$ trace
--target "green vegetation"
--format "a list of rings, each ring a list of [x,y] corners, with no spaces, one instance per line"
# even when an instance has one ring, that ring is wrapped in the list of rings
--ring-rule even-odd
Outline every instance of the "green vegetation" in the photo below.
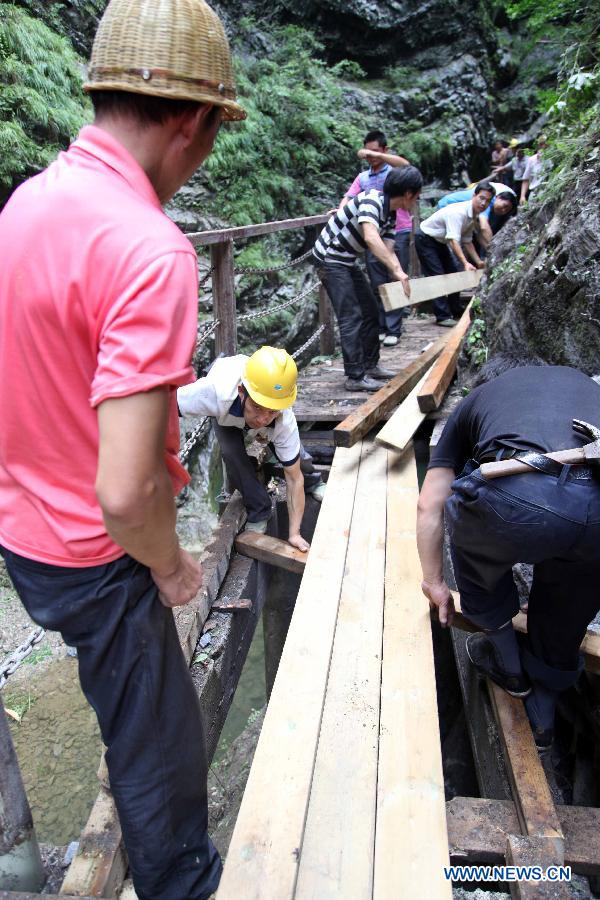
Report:
[[[466,352],[471,362],[474,366],[479,367],[487,361],[489,353],[489,349],[486,343],[486,321],[481,317],[482,311],[481,300],[477,297],[473,302],[471,309],[473,318],[469,332],[467,337],[465,346]]]
[[[89,107],[81,88],[81,62],[68,40],[56,34],[42,22],[32,18],[20,8],[12,4],[1,4],[0,9],[0,200],[6,196],[15,183],[43,168],[53,159],[61,148],[66,147],[87,119]]]
[[[24,715],[30,710],[35,701],[29,692],[26,694],[22,692],[18,692],[13,694],[8,694],[3,698],[3,702],[6,712],[9,717],[20,725]]]
[[[237,225],[274,219],[282,215],[293,217],[314,213],[319,204],[323,205],[347,186],[349,164],[363,137],[362,118],[352,121],[343,105],[342,91],[338,79],[350,70],[356,78],[357,67],[346,62],[330,67],[317,57],[322,47],[308,32],[294,26],[276,28],[271,32],[272,50],[260,59],[239,55],[236,78],[242,103],[248,112],[248,121],[222,128],[213,153],[204,165],[209,176],[219,182],[219,195],[211,212]],[[239,24],[242,37],[257,27],[251,19],[242,19]]]

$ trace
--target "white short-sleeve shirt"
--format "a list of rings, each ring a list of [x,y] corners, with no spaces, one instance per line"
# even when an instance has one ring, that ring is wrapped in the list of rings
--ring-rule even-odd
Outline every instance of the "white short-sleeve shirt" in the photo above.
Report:
[[[422,232],[442,243],[447,243],[452,239],[459,243],[471,241],[476,224],[474,219],[471,199],[463,202],[449,204],[438,210],[421,223],[420,227]]]
[[[249,429],[246,425],[238,389],[241,383],[248,356],[241,354],[234,356],[217,359],[206,376],[177,390],[177,400],[181,414],[214,417],[220,426],[235,427],[244,430],[249,439],[260,437],[272,443],[277,457],[283,465],[291,465],[298,460],[300,452],[300,441],[296,418],[291,408],[282,410],[270,426],[258,429]]]

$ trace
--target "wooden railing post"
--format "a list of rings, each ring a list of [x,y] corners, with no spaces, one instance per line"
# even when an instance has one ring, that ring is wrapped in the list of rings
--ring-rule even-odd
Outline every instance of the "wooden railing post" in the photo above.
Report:
[[[237,354],[237,334],[236,307],[234,279],[233,241],[232,239],[217,243],[211,245],[211,264],[214,268],[212,276],[213,308],[215,319],[220,320],[215,335],[215,357],[222,353],[228,356]]]
[[[334,322],[333,311],[329,297],[323,283],[319,288],[319,324],[325,324],[325,328],[319,338],[321,355],[333,355],[335,348]]]

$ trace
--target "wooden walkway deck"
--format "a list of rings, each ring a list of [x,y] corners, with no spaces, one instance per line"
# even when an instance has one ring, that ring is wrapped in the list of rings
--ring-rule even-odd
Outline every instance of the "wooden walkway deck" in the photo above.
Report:
[[[346,391],[344,386],[345,380],[341,356],[333,359],[330,365],[324,362],[309,366],[301,372],[298,384],[298,398],[294,406],[294,412],[299,422],[340,422],[355,408],[364,402],[368,395]],[[419,356],[424,347],[437,340],[445,330],[436,325],[432,316],[415,315],[404,320],[404,329],[398,345],[392,348],[381,347],[381,365],[397,374]]]
[[[299,595],[228,856],[217,900],[288,900],[295,899],[396,900],[406,888],[412,897],[450,898],[451,884],[445,881],[443,867],[448,864],[448,844],[429,612],[421,593],[414,527],[418,492],[416,467],[412,450],[401,456],[367,440],[347,449],[337,449]]]

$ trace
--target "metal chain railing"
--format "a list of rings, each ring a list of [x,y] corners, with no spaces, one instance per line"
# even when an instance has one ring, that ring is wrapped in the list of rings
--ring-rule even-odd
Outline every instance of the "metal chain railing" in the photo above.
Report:
[[[318,328],[308,340],[292,354],[291,353],[293,359],[297,359],[320,335],[326,327],[326,324],[321,324]]]
[[[182,448],[179,454],[179,461],[185,466],[194,447],[206,433],[210,423],[210,419],[207,415],[200,419]]]
[[[312,254],[312,248],[299,257],[282,264],[275,266],[266,268],[250,267],[240,267],[234,269],[234,275],[265,275],[274,273],[296,267],[308,259]]]
[[[280,304],[250,313],[247,313],[237,317],[238,323],[244,321],[265,317],[274,313],[285,309],[299,302],[319,287],[320,282],[316,282],[290,300]]]
[[[0,667],[0,689],[4,686],[9,676],[13,674],[23,661],[26,658],[30,655],[34,647],[42,640],[45,635],[45,630],[40,627],[30,634],[28,639],[15,650],[4,662]]]

